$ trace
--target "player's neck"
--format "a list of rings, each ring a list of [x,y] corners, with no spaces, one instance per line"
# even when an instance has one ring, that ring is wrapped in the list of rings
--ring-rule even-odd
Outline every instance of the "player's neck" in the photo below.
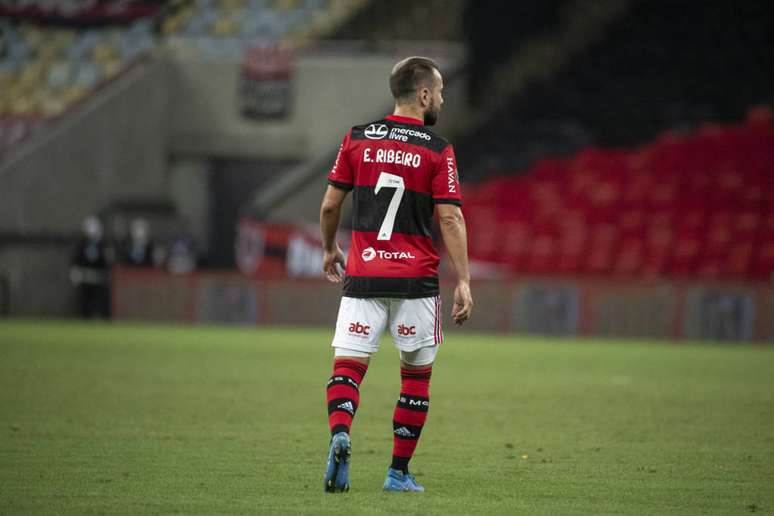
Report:
[[[424,116],[419,108],[411,106],[398,106],[396,105],[392,116],[396,116],[408,118],[412,118],[420,121],[424,121]]]

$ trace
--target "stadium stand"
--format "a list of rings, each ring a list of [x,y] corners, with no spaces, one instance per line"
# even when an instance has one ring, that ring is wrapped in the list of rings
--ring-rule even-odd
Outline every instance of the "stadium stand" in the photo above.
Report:
[[[512,79],[495,78],[495,84],[481,88],[481,95],[496,97],[497,110],[485,125],[470,128],[466,134],[457,138],[460,166],[465,182],[483,180],[490,174],[506,170],[516,173],[528,169],[535,160],[548,156],[569,156],[590,145],[634,147],[651,140],[663,131],[671,129],[692,130],[705,121],[730,122],[741,118],[749,105],[773,103],[774,77],[769,72],[774,66],[774,57],[770,50],[774,46],[773,11],[760,2],[738,5],[716,2],[669,2],[646,0],[634,3],[597,41],[552,74],[533,81],[515,96],[502,96],[497,89],[497,84],[507,84],[524,74],[534,60],[514,63]],[[539,63],[544,70],[574,47],[563,42],[578,40],[589,30],[582,27],[576,36],[569,33],[553,40]],[[579,10],[576,16],[581,18],[584,11]]]
[[[528,42],[490,82],[479,86],[480,95],[495,95],[497,108],[484,124],[472,124],[456,138],[461,174],[465,184],[471,251],[478,264],[495,263],[520,276],[568,276],[741,280],[771,279],[774,267],[771,199],[774,157],[770,108],[751,109],[744,125],[727,125],[743,117],[749,105],[773,105],[774,78],[768,72],[772,67],[772,13],[760,3],[737,7],[718,3],[673,3],[648,0],[634,3],[590,45],[578,45],[588,31],[579,25],[576,37],[566,30],[543,39],[558,57],[546,53],[547,73],[528,76],[537,51]],[[511,84],[516,95],[502,95],[496,84]],[[563,6],[561,20],[572,11]]]
[[[331,30],[363,5],[365,1],[319,0],[195,0],[164,20],[162,32],[172,46],[212,57],[239,57],[244,51],[257,46],[299,46],[323,33]]]
[[[163,44],[217,58],[240,58],[245,51],[256,46],[300,46],[318,34],[334,28],[365,2],[334,0],[197,0],[162,3],[127,2],[128,8],[137,3],[142,8],[132,16],[106,19],[90,11],[65,14],[29,8],[0,13],[9,15],[0,19],[0,155],[95,92]]]
[[[461,23],[464,4],[463,0],[431,0],[420,2],[409,0],[394,0],[390,2],[369,2],[343,25],[325,36],[326,40],[349,41],[359,41],[371,48],[383,48],[399,41],[452,41],[461,39]],[[444,13],[443,17],[437,14]]]
[[[15,23],[8,20],[0,20],[0,31],[3,39],[0,66],[0,155],[6,149],[17,144],[51,119],[59,116],[142,58],[155,46],[152,22],[141,19],[125,27],[101,27],[82,29],[26,23]]]
[[[751,109],[744,124],[725,126],[707,124],[690,136],[667,132],[651,144],[634,150],[588,147],[570,159],[540,159],[524,175],[496,177],[466,189],[465,213],[468,220],[471,255],[475,260],[501,264],[516,273],[535,275],[596,275],[720,279],[771,279],[774,274],[774,183],[771,172],[774,162],[774,111],[766,107]]]

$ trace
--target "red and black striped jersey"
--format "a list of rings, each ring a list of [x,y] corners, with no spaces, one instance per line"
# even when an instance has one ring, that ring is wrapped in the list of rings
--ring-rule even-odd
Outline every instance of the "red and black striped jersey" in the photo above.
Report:
[[[372,297],[417,298],[438,295],[438,254],[432,242],[431,227],[434,205],[440,203],[461,204],[460,188],[454,152],[448,141],[432,132],[417,119],[395,116],[389,116],[381,120],[353,127],[345,137],[328,178],[329,185],[353,192],[353,230],[344,283],[344,295],[348,297]]]

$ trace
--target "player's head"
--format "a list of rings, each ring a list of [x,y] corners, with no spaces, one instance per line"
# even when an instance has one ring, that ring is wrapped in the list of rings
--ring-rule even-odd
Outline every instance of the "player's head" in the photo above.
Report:
[[[443,103],[442,93],[443,85],[443,80],[437,64],[429,58],[414,56],[402,60],[395,65],[391,73],[389,82],[391,91],[397,105],[417,108],[423,113],[424,123],[428,125],[435,125]]]

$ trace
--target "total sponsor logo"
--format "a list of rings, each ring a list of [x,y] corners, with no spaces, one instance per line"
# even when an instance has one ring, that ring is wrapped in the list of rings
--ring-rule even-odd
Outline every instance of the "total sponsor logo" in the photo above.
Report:
[[[357,321],[350,324],[348,331],[351,334],[362,336],[366,336],[370,335],[371,326],[366,325],[362,324]]]
[[[408,326],[402,324],[398,326],[398,335],[406,337],[411,336],[415,336],[416,334],[416,326]]]
[[[369,247],[364,250],[361,254],[363,261],[368,262],[372,260],[376,257],[376,252],[373,247]]]
[[[369,247],[361,252],[361,257],[365,262],[369,262],[378,257],[378,258],[386,260],[392,260],[413,259],[417,258],[410,252],[400,251],[395,251],[391,252],[382,250],[376,250],[372,247]]]

